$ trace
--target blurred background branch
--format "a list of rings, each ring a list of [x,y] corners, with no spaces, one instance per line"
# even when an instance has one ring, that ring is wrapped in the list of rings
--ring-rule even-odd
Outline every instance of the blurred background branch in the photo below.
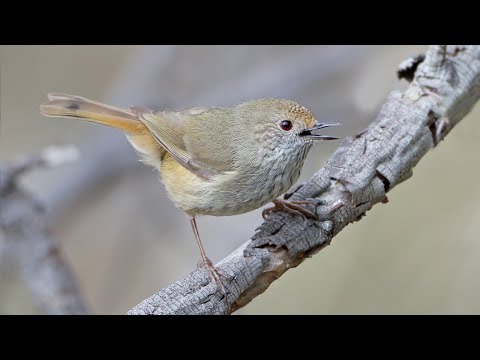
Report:
[[[128,314],[229,314],[244,306],[264,291],[287,270],[296,266],[329,244],[334,236],[350,223],[357,221],[376,203],[387,201],[386,193],[413,174],[413,168],[430,149],[436,146],[451,129],[469,112],[480,97],[480,46],[431,46],[425,57],[406,66],[403,62],[398,75],[413,81],[405,92],[393,92],[372,124],[356,136],[347,138],[323,168],[293,194],[292,199],[300,201],[317,197],[323,203],[315,209],[321,220],[317,222],[307,220],[302,217],[284,213],[271,214],[251,240],[244,244],[216,266],[224,276],[227,297],[223,295],[223,289],[210,280],[205,270],[200,268],[134,307]]]
[[[77,150],[69,146],[64,147],[49,147],[36,156],[25,157],[9,163],[0,163],[0,263],[4,266],[7,258],[10,266],[15,265],[20,268],[25,282],[30,290],[34,302],[40,311],[47,314],[86,314],[86,307],[76,285],[69,266],[63,259],[60,250],[51,237],[46,222],[44,207],[37,199],[18,185],[18,180],[21,175],[42,167],[56,167],[76,160],[78,156]]]

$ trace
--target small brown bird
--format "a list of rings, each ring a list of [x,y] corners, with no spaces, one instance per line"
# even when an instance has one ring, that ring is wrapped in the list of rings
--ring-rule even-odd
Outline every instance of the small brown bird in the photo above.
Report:
[[[54,117],[75,117],[114,127],[124,131],[129,141],[142,157],[143,162],[159,170],[161,178],[172,201],[188,216],[201,253],[203,263],[213,280],[222,286],[219,275],[203,249],[195,219],[200,215],[225,216],[246,213],[274,201],[275,207],[264,210],[263,216],[280,209],[311,217],[316,215],[300,206],[310,202],[290,202],[276,198],[288,190],[298,178],[306,156],[315,141],[339,139],[335,137],[315,134],[314,131],[340,124],[316,122],[309,110],[293,101],[280,99],[265,99],[246,102],[235,106],[219,108],[199,107],[177,112],[171,111],[156,111],[135,106],[125,110],[75,96],[62,94],[49,94],[49,101],[40,108],[43,115]]]

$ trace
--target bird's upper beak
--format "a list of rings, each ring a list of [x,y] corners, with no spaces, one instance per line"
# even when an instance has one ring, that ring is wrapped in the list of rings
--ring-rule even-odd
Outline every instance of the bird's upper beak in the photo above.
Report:
[[[338,137],[315,134],[312,133],[313,131],[335,126],[339,126],[342,124],[336,123],[320,123],[316,122],[314,126],[310,128],[308,128],[299,133],[299,136],[309,139],[316,140],[335,140],[340,138]]]

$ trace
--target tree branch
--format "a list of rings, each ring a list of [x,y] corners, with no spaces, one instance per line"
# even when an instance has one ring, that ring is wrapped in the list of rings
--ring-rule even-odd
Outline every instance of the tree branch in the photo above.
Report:
[[[23,277],[31,291],[35,304],[46,314],[83,314],[87,312],[81,296],[75,284],[74,278],[68,266],[63,260],[55,243],[50,237],[45,218],[45,213],[42,205],[33,197],[18,186],[17,181],[19,176],[38,167],[52,167],[73,161],[77,158],[78,154],[75,148],[69,147],[48,147],[40,155],[21,159],[10,164],[0,164],[0,227],[2,238],[0,250],[0,258],[13,257],[14,263],[20,265]]]
[[[321,220],[315,222],[281,212],[274,213],[258,228],[254,237],[216,265],[224,276],[224,285],[227,291],[227,297],[211,282],[205,269],[199,268],[185,277],[135,306],[128,314],[229,314],[244,306],[261,293],[287,270],[298,265],[330,243],[333,237],[350,223],[359,220],[374,204],[387,201],[386,193],[412,175],[412,169],[427,152],[438,144],[449,132],[471,109],[480,96],[480,46],[430,46],[424,58],[418,57],[402,64],[398,75],[412,81],[405,92],[392,92],[376,118],[365,131],[345,140],[324,167],[291,196],[294,201],[315,198],[321,201],[315,209]]]

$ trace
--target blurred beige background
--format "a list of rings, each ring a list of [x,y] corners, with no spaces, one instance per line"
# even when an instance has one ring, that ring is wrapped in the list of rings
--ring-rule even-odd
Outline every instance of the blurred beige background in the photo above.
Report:
[[[353,135],[368,125],[390,90],[404,88],[407,84],[396,79],[395,68],[406,57],[425,50],[426,46],[14,46],[0,46],[0,160],[12,159],[18,155],[32,153],[52,144],[76,144],[83,155],[77,163],[53,170],[37,171],[24,179],[24,184],[47,204],[53,234],[71,265],[92,312],[99,314],[125,313],[135,304],[193,270],[200,256],[187,220],[168,200],[155,172],[137,161],[136,154],[120,132],[85,122],[41,117],[37,109],[49,92],[65,92],[121,106],[138,105],[177,109],[198,106],[221,106],[259,97],[286,97],[304,104],[321,120],[342,122],[341,136]],[[329,247],[286,274],[239,313],[246,314],[453,314],[480,313],[480,193],[475,189],[480,180],[478,161],[480,126],[480,105],[435,149],[428,154],[414,170],[414,176],[389,193],[389,204],[375,206],[362,221],[349,226],[337,236]],[[215,263],[250,237],[261,222],[260,210],[242,216],[219,218],[200,218],[199,227],[209,255]],[[0,272],[0,314],[37,313],[17,270]],[[322,165],[339,143],[318,144],[310,154],[300,180],[306,180]]]

